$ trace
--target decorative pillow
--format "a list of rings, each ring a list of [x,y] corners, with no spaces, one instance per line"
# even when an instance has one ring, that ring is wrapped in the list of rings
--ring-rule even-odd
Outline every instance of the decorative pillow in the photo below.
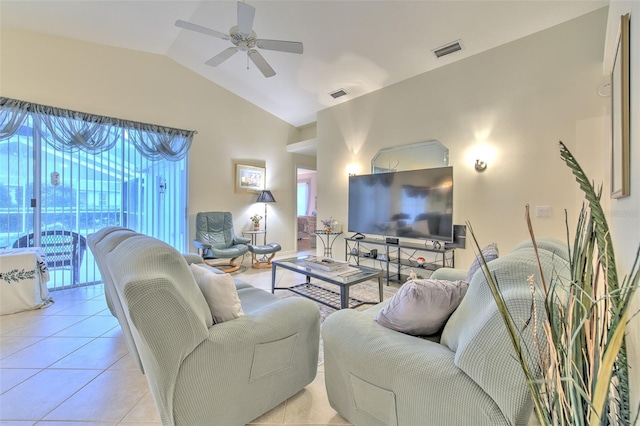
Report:
[[[228,274],[217,274],[207,269],[195,264],[189,264],[190,268],[198,285],[206,300],[210,308],[214,323],[219,323],[240,317],[244,315],[240,301],[233,278]]]
[[[391,329],[412,335],[425,336],[437,333],[443,326],[449,317],[458,306],[466,293],[469,284],[464,281],[452,281],[428,279],[426,280],[417,280],[406,282],[392,298],[387,306],[379,311],[375,319],[380,324]]]
[[[484,247],[481,251],[484,258],[487,263],[498,258],[499,253],[498,248],[495,242]],[[467,282],[471,282],[471,280],[476,271],[480,269],[482,265],[482,257],[479,255],[477,255],[469,270],[466,280]]]

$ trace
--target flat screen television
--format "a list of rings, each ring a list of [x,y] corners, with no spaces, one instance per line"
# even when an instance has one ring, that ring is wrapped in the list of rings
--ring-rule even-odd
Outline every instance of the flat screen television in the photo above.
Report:
[[[453,167],[448,167],[434,168],[365,175],[349,176],[348,231],[357,233],[431,240],[449,242],[453,241]]]

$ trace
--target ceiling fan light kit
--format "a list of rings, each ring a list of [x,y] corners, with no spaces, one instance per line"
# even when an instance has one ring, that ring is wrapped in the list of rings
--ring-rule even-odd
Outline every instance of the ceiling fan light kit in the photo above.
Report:
[[[258,39],[256,34],[253,30],[253,23],[255,15],[255,7],[243,2],[237,2],[237,25],[230,28],[229,34],[225,34],[202,26],[181,20],[177,20],[174,24],[178,27],[197,32],[225,40],[230,40],[234,46],[223,51],[204,63],[215,67],[221,64],[239,51],[246,52],[248,57],[266,78],[273,77],[276,73],[256,48],[290,53],[303,54],[303,44],[300,42],[278,40]]]

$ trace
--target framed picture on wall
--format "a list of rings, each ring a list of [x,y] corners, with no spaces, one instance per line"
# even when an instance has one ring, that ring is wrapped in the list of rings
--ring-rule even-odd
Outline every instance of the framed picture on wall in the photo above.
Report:
[[[245,193],[252,194],[257,193],[264,189],[265,185],[265,179],[266,169],[262,167],[251,166],[235,163],[235,193]]]
[[[612,137],[611,152],[611,198],[621,198],[630,195],[630,53],[629,14],[622,15],[616,45],[615,55],[611,74],[612,98],[611,111],[611,132]]]

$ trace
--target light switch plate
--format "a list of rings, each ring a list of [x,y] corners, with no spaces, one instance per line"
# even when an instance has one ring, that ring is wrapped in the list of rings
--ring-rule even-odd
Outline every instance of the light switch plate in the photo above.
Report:
[[[536,217],[550,217],[551,215],[551,211],[550,206],[536,206]]]

